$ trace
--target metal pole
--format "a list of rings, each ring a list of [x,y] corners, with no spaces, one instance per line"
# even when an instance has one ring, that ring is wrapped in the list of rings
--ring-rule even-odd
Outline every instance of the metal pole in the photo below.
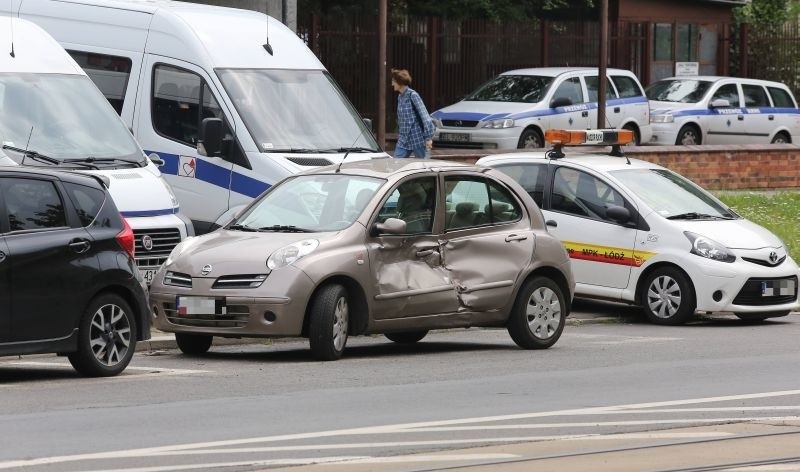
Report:
[[[387,78],[387,33],[388,11],[387,0],[379,0],[379,22],[378,20],[379,51],[378,96],[377,136],[379,146],[383,149],[386,144],[386,100]]]
[[[601,4],[600,23],[601,28],[600,49],[598,83],[598,102],[597,127],[601,129],[606,127],[606,91],[607,87],[606,78],[606,74],[608,55],[608,0],[602,0]]]

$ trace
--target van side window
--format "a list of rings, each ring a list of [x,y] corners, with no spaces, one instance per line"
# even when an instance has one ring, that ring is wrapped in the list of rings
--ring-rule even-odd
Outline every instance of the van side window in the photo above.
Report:
[[[613,222],[605,213],[611,205],[624,206],[625,202],[621,195],[601,180],[587,173],[566,167],[560,167],[556,172],[553,187],[551,206],[552,210],[590,218]]]
[[[639,85],[634,79],[626,76],[611,76],[611,79],[616,86],[620,98],[625,98],[643,96],[644,93]]]
[[[775,107],[780,108],[795,108],[796,106],[790,94],[786,91],[782,89],[774,87],[768,87],[769,93],[772,98],[773,103]]]
[[[511,177],[522,186],[527,193],[531,196],[537,205],[541,208],[543,203],[543,196],[545,181],[547,170],[546,165],[540,164],[524,164],[520,165],[508,165],[498,166],[496,169]]]
[[[584,103],[584,98],[579,79],[575,77],[566,80],[560,84],[554,93],[553,98],[554,99],[565,97],[570,99],[573,104],[577,104]]]
[[[116,111],[121,115],[132,65],[131,58],[72,50],[66,50],[91,79]]]
[[[585,76],[584,79],[586,84],[589,97],[588,98],[588,102],[594,102],[598,101],[598,97],[599,83],[598,76]],[[610,81],[606,78],[606,99],[616,99],[617,97],[615,93],[614,88]]]
[[[720,87],[714,94],[711,99],[712,102],[719,99],[727,100],[731,107],[741,107],[737,87],[735,84],[727,84]]]
[[[0,180],[0,185],[3,195],[8,217],[8,223],[10,231],[18,231],[67,227],[64,205],[55,186],[52,181],[20,178],[6,178]]]
[[[742,88],[744,95],[745,103],[745,107],[769,107],[769,100],[763,86],[758,85],[744,84],[743,83]]]

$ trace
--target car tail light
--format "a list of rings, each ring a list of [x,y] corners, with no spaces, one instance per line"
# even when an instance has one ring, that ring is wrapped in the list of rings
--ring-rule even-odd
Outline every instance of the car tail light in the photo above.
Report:
[[[132,229],[124,217],[125,216],[120,215],[122,219],[124,227],[122,231],[118,234],[117,233],[116,239],[124,251],[129,254],[131,258],[134,258],[135,248],[135,241],[134,234]]]

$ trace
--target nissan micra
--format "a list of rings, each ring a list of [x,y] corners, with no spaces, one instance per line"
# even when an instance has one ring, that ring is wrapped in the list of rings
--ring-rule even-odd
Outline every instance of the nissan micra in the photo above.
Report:
[[[308,337],[314,358],[333,361],[342,355],[349,335],[383,333],[394,342],[413,343],[422,339],[430,329],[479,326],[506,327],[516,344],[525,349],[549,348],[559,339],[570,309],[574,285],[568,254],[562,244],[547,231],[542,214],[532,199],[512,178],[496,170],[446,162],[406,159],[375,159],[319,169],[287,178],[260,196],[230,223],[212,233],[190,239],[177,246],[157,274],[151,288],[150,304],[158,330],[175,333],[178,346],[185,354],[201,354],[210,348],[213,337]]]
[[[731,312],[743,319],[758,320],[787,315],[798,306],[798,267],[789,255],[783,242],[769,231],[743,218],[700,187],[678,174],[658,165],[621,156],[617,146],[617,157],[599,153],[578,152],[564,153],[561,147],[566,144],[625,144],[633,139],[628,131],[565,131],[549,130],[547,140],[558,144],[547,153],[521,153],[484,157],[477,163],[501,170],[519,182],[542,209],[551,232],[561,240],[569,252],[576,283],[576,296],[626,302],[641,305],[651,322],[662,324],[681,324],[698,312]]]

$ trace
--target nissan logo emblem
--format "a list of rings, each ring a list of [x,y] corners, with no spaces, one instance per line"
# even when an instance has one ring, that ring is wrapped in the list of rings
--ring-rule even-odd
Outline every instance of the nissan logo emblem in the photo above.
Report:
[[[208,275],[213,269],[213,268],[209,263],[202,268],[201,275],[204,276]]]
[[[777,252],[773,251],[769,253],[769,260],[773,265],[777,263],[778,259],[778,255]]]
[[[153,241],[152,237],[148,235],[144,235],[141,239],[142,246],[144,250],[149,251],[153,250]]]

